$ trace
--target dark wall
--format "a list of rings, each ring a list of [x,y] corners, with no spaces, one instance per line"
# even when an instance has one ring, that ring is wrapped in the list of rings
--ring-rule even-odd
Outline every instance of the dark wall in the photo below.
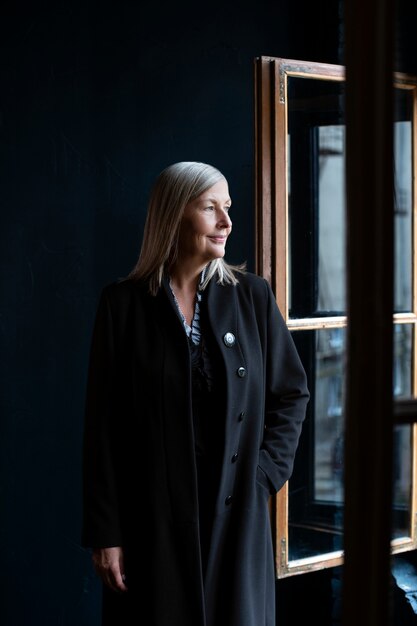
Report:
[[[81,509],[81,450],[85,377],[93,317],[100,288],[130,270],[137,257],[150,185],[161,169],[178,160],[203,160],[219,167],[228,177],[233,201],[234,232],[228,248],[229,261],[245,261],[253,268],[254,173],[253,58],[267,55],[334,63],[340,62],[340,19],[337,2],[325,16],[318,14],[314,3],[266,2],[241,3],[213,1],[207,6],[191,2],[103,2],[59,0],[48,3],[2,3],[0,10],[0,361],[1,386],[0,457],[1,502],[0,519],[0,623],[4,626],[99,626],[100,588],[91,567],[90,556],[80,545]]]

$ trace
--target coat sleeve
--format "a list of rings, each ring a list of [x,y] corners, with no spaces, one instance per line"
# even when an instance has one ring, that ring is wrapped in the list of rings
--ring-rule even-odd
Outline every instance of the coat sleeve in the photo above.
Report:
[[[307,386],[307,377],[290,332],[279,310],[270,285],[266,281],[268,298],[267,313],[267,347],[266,370],[265,409],[265,424],[263,441],[261,447],[259,464],[269,481],[271,493],[278,492],[292,474],[295,455],[309,398],[309,392]]]
[[[119,518],[118,498],[115,468],[116,417],[114,410],[116,355],[113,321],[106,288],[103,288],[96,313],[91,342],[86,388],[83,449],[83,511],[82,544],[87,547],[108,547],[122,545],[122,539]]]

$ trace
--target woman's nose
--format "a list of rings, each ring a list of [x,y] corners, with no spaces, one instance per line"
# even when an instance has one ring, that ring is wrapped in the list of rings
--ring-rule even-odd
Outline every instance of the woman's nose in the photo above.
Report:
[[[233,224],[232,223],[231,219],[227,211],[222,210],[220,215],[219,218],[218,222],[221,227],[229,227]]]

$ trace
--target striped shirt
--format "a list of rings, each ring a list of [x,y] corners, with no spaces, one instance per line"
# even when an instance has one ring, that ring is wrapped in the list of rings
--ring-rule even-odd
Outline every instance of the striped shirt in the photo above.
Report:
[[[201,342],[200,311],[200,306],[202,299],[202,292],[199,287],[197,291],[193,318],[190,326],[187,322],[181,310],[170,281],[171,291],[179,313],[183,322],[183,325],[188,338],[189,337],[194,345],[199,345]],[[203,283],[205,275],[206,268],[204,268],[202,272],[200,277],[199,286]]]

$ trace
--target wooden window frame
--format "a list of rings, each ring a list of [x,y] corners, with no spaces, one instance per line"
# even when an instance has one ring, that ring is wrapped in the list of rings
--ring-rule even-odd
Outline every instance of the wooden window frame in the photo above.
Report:
[[[276,296],[277,302],[290,330],[312,330],[347,327],[347,316],[290,319],[288,308],[288,186],[287,137],[288,117],[286,104],[287,100],[287,78],[298,76],[324,80],[345,81],[345,66],[263,56],[255,59],[255,83],[254,96],[255,118],[255,258],[256,272],[268,279]],[[277,495],[271,499],[271,519],[274,531],[276,575],[280,578],[341,565],[345,558],[342,550],[303,559],[288,561],[288,511],[289,491],[287,482]],[[415,78],[404,74],[394,73],[394,84],[413,91],[413,210],[412,312],[394,314],[394,324],[411,324],[413,328],[413,372],[412,389],[413,397],[417,397],[417,272],[415,268],[415,256],[417,248],[417,220],[416,216],[417,198],[416,170],[417,128],[417,84]],[[411,536],[392,540],[391,545],[392,555],[417,548],[417,433],[415,424],[412,428],[412,457]]]

